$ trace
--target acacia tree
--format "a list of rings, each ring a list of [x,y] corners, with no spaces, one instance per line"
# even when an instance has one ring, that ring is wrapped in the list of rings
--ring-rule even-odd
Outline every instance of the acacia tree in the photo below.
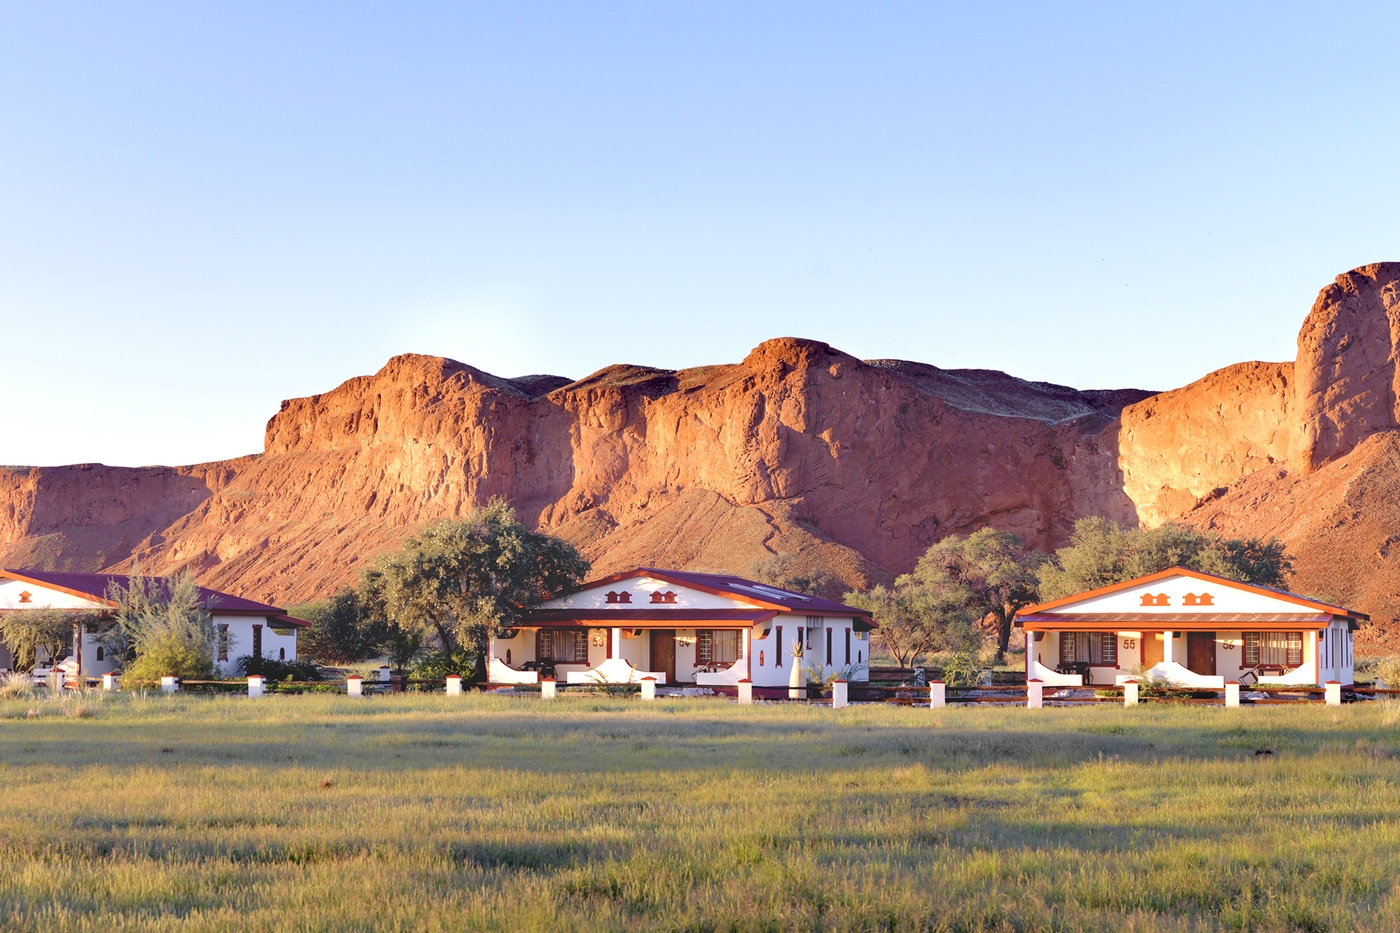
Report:
[[[126,677],[135,680],[155,680],[167,675],[195,679],[212,676],[214,662],[215,630],[207,603],[201,598],[200,590],[189,571],[166,577],[144,577],[135,568],[124,584],[111,583],[105,596],[116,605],[112,610],[114,624],[98,637],[111,651],[114,657],[124,660]]]
[[[1285,587],[1292,572],[1292,559],[1279,539],[1228,539],[1216,534],[1170,523],[1151,530],[1125,529],[1103,518],[1091,517],[1077,521],[1069,546],[1056,551],[1053,559],[1042,564],[1038,571],[1039,599],[1050,600],[1117,583],[1177,566],[1213,574],[1246,583],[1275,587]]]
[[[939,594],[916,583],[906,581],[890,588],[880,584],[867,592],[847,592],[843,598],[846,603],[869,612],[877,625],[876,636],[901,667],[914,666],[923,655],[942,650],[964,650],[975,646],[979,639],[975,626],[976,619],[966,610],[966,600],[960,595]]]
[[[984,527],[965,538],[948,537],[931,546],[920,559],[912,573],[899,579],[904,582],[915,583],[946,599],[961,600],[967,611],[981,620],[990,616],[995,619],[997,640],[996,661],[1002,660],[1008,647],[1014,615],[1018,610],[1036,601],[1038,592],[1037,568],[1049,558],[1045,553],[1027,548],[1017,535]]]
[[[327,600],[291,607],[289,613],[312,623],[298,634],[298,655],[317,661],[332,664],[350,663],[377,656],[390,641],[391,633],[382,616],[361,593],[349,587],[343,587]]]
[[[431,635],[445,653],[464,648],[473,654],[478,677],[484,673],[484,657],[489,637],[515,625],[527,609],[578,587],[590,566],[567,541],[532,531],[519,522],[506,500],[495,498],[460,521],[441,520],[406,540],[400,552],[381,557],[362,579],[362,597],[382,611],[384,619],[408,632],[421,631]]]
[[[30,670],[35,666],[40,649],[50,658],[57,658],[73,643],[75,627],[82,623],[95,621],[99,615],[95,613],[40,608],[8,611],[0,614],[0,639],[10,650],[17,670]]]

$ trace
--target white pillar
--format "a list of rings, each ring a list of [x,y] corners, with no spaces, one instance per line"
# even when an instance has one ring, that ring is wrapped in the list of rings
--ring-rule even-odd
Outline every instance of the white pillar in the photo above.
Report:
[[[1124,690],[1124,707],[1137,705],[1139,701],[1139,684],[1134,681],[1124,682],[1123,688]]]
[[[612,628],[610,641],[611,649],[609,655],[610,658],[621,658],[621,628]]]
[[[120,690],[120,678],[115,674],[111,673],[103,674],[102,681],[102,690],[109,691],[115,692]]]
[[[1225,683],[1225,706],[1228,708],[1238,708],[1240,705],[1240,684],[1234,681]]]
[[[848,707],[848,699],[848,683],[844,680],[835,680],[832,685],[832,709]]]
[[[641,679],[641,700],[656,700],[656,678],[652,677],[645,677]]]
[[[745,705],[752,704],[753,700],[753,685],[751,680],[745,679],[738,682],[738,702]]]
[[[1341,686],[1340,682],[1333,680],[1329,680],[1324,684],[1325,696],[1325,703],[1329,706],[1341,706]]]
[[[546,678],[541,681],[541,693],[542,699],[549,700],[555,699],[556,695],[556,682],[554,678]]]
[[[1039,680],[1029,680],[1027,683],[1027,708],[1032,709],[1039,709],[1043,708],[1043,682]]]
[[[446,678],[446,694],[449,696],[458,696],[462,695],[462,680],[460,675],[448,675]]]
[[[1163,664],[1170,665],[1175,661],[1174,654],[1174,633],[1170,631],[1163,632]]]
[[[346,682],[347,688],[347,695],[351,697],[363,697],[363,691],[362,678],[358,675],[349,675]]]
[[[248,694],[249,698],[259,698],[264,695],[265,683],[265,677],[258,675],[251,675],[247,677],[248,689]]]
[[[941,681],[935,681],[930,684],[930,708],[943,708],[946,704],[946,690],[945,683]]]
[[[163,676],[161,679],[161,689],[163,693],[172,694],[178,690],[179,686],[179,678],[172,676]]]
[[[391,681],[391,670],[389,665],[382,665],[379,669],[379,680],[386,683]]]

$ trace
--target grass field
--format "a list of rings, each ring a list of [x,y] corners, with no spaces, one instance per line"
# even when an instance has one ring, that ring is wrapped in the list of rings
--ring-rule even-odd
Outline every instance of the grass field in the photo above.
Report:
[[[0,928],[58,930],[1191,930],[1400,930],[1400,705],[1283,709],[1153,708],[915,710],[866,705],[845,710],[696,701],[407,696],[361,700],[324,696],[247,699],[121,695],[85,708],[26,700],[0,701]]]

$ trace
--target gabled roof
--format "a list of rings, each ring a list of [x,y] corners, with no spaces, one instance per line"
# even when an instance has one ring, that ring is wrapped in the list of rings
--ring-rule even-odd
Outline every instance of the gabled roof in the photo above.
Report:
[[[105,604],[112,605],[106,595],[112,584],[125,591],[129,583],[129,576],[120,574],[86,573],[2,568],[0,576],[20,580]],[[199,605],[204,609],[221,613],[268,616],[290,626],[303,627],[310,623],[285,615],[282,608],[199,586]],[[157,591],[163,590],[167,583],[167,577],[144,577],[154,583]]]
[[[584,583],[579,590],[585,590],[641,576],[651,577],[717,595],[741,599],[752,604],[780,610],[818,615],[860,616],[868,619],[870,614],[865,610],[832,601],[771,586],[735,576],[645,567],[641,567]]]
[[[1266,596],[1293,603],[1317,612],[1364,621],[1370,620],[1367,614],[1341,607],[1328,604],[1303,596],[1274,588],[1239,582],[1228,578],[1180,567],[1175,567],[1119,583],[1026,607],[1018,611],[1016,615],[1018,622],[1029,616],[1049,612],[1075,603],[1141,586],[1172,577],[1188,577],[1230,588]]]

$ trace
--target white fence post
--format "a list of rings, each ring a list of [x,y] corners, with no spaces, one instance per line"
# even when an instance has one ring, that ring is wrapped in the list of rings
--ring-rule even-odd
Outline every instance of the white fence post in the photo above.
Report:
[[[249,698],[259,698],[264,696],[265,682],[265,677],[258,675],[251,675],[247,677],[248,687],[248,694]]]
[[[940,681],[934,681],[929,685],[930,693],[930,708],[941,708],[946,706],[946,686],[944,682]]]
[[[358,675],[349,675],[346,680],[347,692],[347,696],[354,697],[363,697],[363,690],[362,677]]]
[[[1043,682],[1037,679],[1027,681],[1027,709],[1039,709],[1043,708]]]
[[[1139,701],[1139,684],[1135,681],[1128,681],[1123,684],[1124,698],[1124,707],[1138,705]]]
[[[542,699],[548,700],[552,700],[556,698],[556,680],[553,678],[546,678],[541,681],[541,693]]]
[[[844,708],[849,705],[848,700],[848,683],[844,680],[835,680],[832,685],[832,709]]]
[[[462,679],[460,675],[448,675],[445,680],[445,687],[447,696],[458,696],[462,695]]]
[[[645,677],[641,679],[641,700],[656,700],[656,678],[652,677]]]
[[[105,691],[116,692],[120,690],[120,678],[115,673],[108,673],[103,675],[102,680],[102,689]]]
[[[1325,696],[1325,703],[1329,706],[1341,706],[1341,684],[1337,681],[1328,681],[1324,684]]]
[[[1228,708],[1238,708],[1240,705],[1240,684],[1237,682],[1227,682],[1225,686],[1225,706]]]
[[[753,700],[753,685],[751,680],[746,679],[739,681],[737,698],[739,703],[745,705],[752,704]]]
[[[386,683],[391,681],[392,677],[391,669],[389,665],[382,665],[379,669],[379,680]]]
[[[178,691],[179,687],[179,678],[174,676],[163,676],[161,679],[161,689],[163,693],[172,694]]]

